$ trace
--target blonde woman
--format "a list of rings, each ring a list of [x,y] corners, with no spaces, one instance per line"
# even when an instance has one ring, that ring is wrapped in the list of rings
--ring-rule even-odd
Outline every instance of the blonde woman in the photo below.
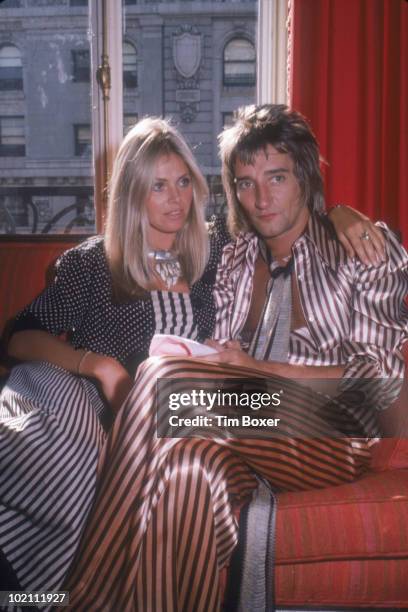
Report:
[[[212,287],[221,248],[228,238],[211,232],[211,256],[204,215],[207,193],[206,183],[189,148],[175,129],[162,119],[144,119],[127,134],[119,152],[111,182],[106,235],[92,238],[63,254],[58,263],[55,282],[17,316],[9,346],[9,355],[27,363],[14,368],[0,399],[0,497],[1,501],[0,546],[4,555],[3,562],[12,566],[21,587],[28,590],[49,590],[58,589],[74,554],[82,527],[94,495],[97,461],[106,428],[130,389],[137,366],[147,355],[153,333],[173,333],[202,341],[211,335],[214,319]]]
[[[11,586],[12,590],[49,591],[60,587],[78,544],[80,534],[94,497],[98,457],[110,422],[131,388],[136,368],[147,356],[153,333],[172,333],[202,341],[211,336],[215,320],[212,292],[217,266],[223,246],[230,238],[217,222],[211,226],[209,243],[204,220],[207,186],[190,150],[178,132],[165,120],[148,118],[139,122],[127,135],[119,151],[111,181],[106,235],[95,237],[68,251],[59,259],[55,282],[18,315],[9,346],[9,354],[26,363],[14,368],[0,399],[0,547],[5,571],[1,575],[14,574],[14,583],[3,585],[3,590]]]

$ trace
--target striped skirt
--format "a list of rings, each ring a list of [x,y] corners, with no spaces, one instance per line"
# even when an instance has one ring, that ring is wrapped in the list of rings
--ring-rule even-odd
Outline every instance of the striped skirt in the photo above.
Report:
[[[71,604],[76,611],[176,611],[207,612],[220,609],[219,576],[237,542],[237,524],[233,512],[235,503],[248,499],[256,485],[255,472],[262,474],[279,490],[292,490],[328,486],[353,480],[363,471],[369,462],[370,452],[364,440],[340,438],[313,439],[309,438],[243,439],[225,438],[158,438],[156,434],[156,378],[249,377],[252,372],[235,367],[222,367],[198,360],[170,357],[148,360],[140,367],[134,387],[117,417],[103,449],[99,466],[97,495],[72,571],[65,588],[69,590]],[[296,410],[295,402],[287,388],[289,404]],[[277,379],[281,388],[285,379]]]
[[[94,497],[98,458],[105,436],[98,414],[102,415],[105,408],[95,387],[90,381],[77,377],[58,367],[44,362],[32,362],[14,368],[0,396],[0,547],[11,564],[22,587],[29,591],[52,590],[59,589],[75,554],[83,527]]]

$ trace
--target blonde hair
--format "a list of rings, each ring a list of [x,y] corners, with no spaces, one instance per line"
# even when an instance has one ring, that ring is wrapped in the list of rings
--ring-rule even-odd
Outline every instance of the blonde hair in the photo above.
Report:
[[[154,278],[153,271],[148,259],[149,245],[147,239],[148,221],[145,202],[156,178],[154,174],[156,161],[160,156],[173,153],[181,157],[188,168],[192,179],[193,199],[187,222],[177,235],[175,247],[179,255],[185,280],[191,285],[202,276],[208,257],[208,239],[204,216],[204,210],[208,195],[207,184],[188,146],[180,134],[168,121],[159,118],[149,117],[140,121],[128,132],[121,145],[116,158],[110,183],[107,220],[105,235],[105,248],[112,277],[114,289],[117,296],[135,296],[143,294],[151,288]]]

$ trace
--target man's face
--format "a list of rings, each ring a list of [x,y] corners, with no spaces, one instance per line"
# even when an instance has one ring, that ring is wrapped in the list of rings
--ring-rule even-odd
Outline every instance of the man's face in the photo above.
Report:
[[[286,236],[296,239],[302,232],[309,216],[307,206],[303,203],[299,183],[294,174],[294,163],[288,154],[279,152],[271,145],[267,145],[266,150],[262,149],[255,155],[253,164],[245,164],[237,160],[234,167],[235,175],[235,185],[237,197],[247,216],[248,220],[259,234],[266,239],[284,238]]]

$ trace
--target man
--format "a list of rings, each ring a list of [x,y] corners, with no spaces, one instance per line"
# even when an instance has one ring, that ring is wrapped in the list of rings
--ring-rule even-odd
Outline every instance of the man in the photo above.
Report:
[[[215,339],[227,341],[215,358],[218,362],[255,368],[267,374],[277,374],[289,378],[341,379],[341,389],[356,388],[356,379],[365,395],[364,405],[383,409],[396,397],[405,371],[401,348],[408,338],[408,311],[403,299],[408,293],[408,255],[395,237],[382,222],[373,233],[364,232],[361,237],[362,242],[379,241],[375,231],[384,233],[389,258],[377,266],[366,266],[348,256],[344,248],[333,236],[324,214],[323,184],[319,166],[319,152],[316,140],[308,124],[300,114],[281,105],[247,106],[238,111],[236,123],[221,134],[220,143],[224,186],[228,199],[230,229],[237,241],[225,247],[215,290],[217,313]],[[371,434],[375,411],[367,410],[359,417]]]
[[[281,491],[330,486],[355,479],[370,460],[364,440],[286,435],[288,421],[282,424],[283,435],[254,438],[248,430],[238,438],[239,425],[227,436],[215,416],[207,436],[173,438],[157,436],[157,378],[173,378],[195,392],[197,379],[213,380],[216,392],[226,379],[256,376],[260,372],[285,392],[284,415],[294,424],[300,423],[303,409],[310,416],[309,398],[318,399],[314,392],[299,394],[296,384],[271,375],[341,377],[379,375],[402,376],[403,366],[398,351],[405,333],[408,313],[401,308],[402,292],[407,289],[407,255],[389,234],[389,261],[376,268],[364,268],[349,258],[344,250],[331,236],[316,209],[323,207],[318,148],[311,131],[302,117],[280,106],[243,109],[235,126],[224,132],[221,145],[225,184],[229,198],[231,231],[237,236],[236,242],[226,246],[218,275],[216,298],[218,309],[216,338],[228,341],[219,352],[197,360],[179,357],[149,359],[139,368],[135,385],[115,421],[100,470],[99,493],[83,541],[83,547],[68,587],[75,610],[103,609],[130,609],[220,610],[219,570],[227,564],[238,537],[232,502],[250,499],[260,476]],[[249,355],[236,342],[249,338]],[[210,413],[202,409],[210,423],[217,407]],[[313,421],[321,425],[320,414],[313,414]],[[245,601],[244,609],[255,608]],[[257,570],[259,563],[249,564]]]

